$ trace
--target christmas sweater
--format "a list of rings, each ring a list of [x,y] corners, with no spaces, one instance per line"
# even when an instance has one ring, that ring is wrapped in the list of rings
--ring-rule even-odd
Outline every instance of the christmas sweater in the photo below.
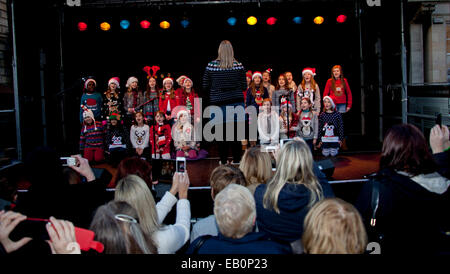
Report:
[[[301,106],[301,99],[305,97],[308,97],[312,103],[312,107],[313,111],[318,112],[320,112],[321,100],[320,90],[318,85],[316,83],[316,87],[313,89],[306,87],[304,91],[301,84],[298,87],[296,94],[296,107],[299,111],[301,109],[300,104]]]
[[[245,107],[254,106],[256,109],[257,113],[259,113],[259,109],[262,105],[263,101],[263,99],[268,98],[268,92],[266,88],[264,86],[263,88],[263,92],[262,92],[259,90],[256,91],[255,96],[253,96],[252,91],[252,90],[250,87],[247,91]]]
[[[154,103],[151,102],[140,108],[141,109],[142,109],[144,116],[148,118],[148,117],[153,115],[156,114],[157,111],[159,111],[159,95],[157,91],[146,91],[144,94],[144,102],[146,102],[152,99],[157,98],[152,102]]]
[[[177,105],[178,107],[179,95],[176,95],[174,91],[175,97],[174,95],[172,99],[169,92],[163,90],[159,95],[159,110],[166,114],[170,111],[171,113]]]
[[[130,130],[130,141],[134,149],[135,148],[141,148],[143,149],[149,146],[149,140],[150,134],[148,125],[145,124],[141,127],[134,125],[133,125]]]
[[[311,111],[302,111],[299,116],[298,128],[297,135],[305,140],[317,139],[318,137],[319,126],[318,123],[318,116]]]
[[[281,101],[284,97],[285,98],[292,104],[293,112],[296,112],[295,99],[294,94],[296,93],[294,92],[293,92],[285,90],[277,90],[273,92],[272,97],[272,103],[274,107],[278,107],[279,109],[279,114],[281,111]]]
[[[332,89],[332,79],[330,78],[327,82],[325,88],[323,96],[329,96],[334,99],[333,100],[335,104],[347,104],[347,107],[351,108],[352,106],[352,94],[346,78],[345,77],[343,82],[339,79],[335,81],[335,90]]]
[[[170,125],[162,123],[163,124],[153,125],[150,129],[150,141],[152,148],[151,154],[155,154],[155,148],[157,154],[165,154],[169,153],[170,155],[170,144],[172,140],[171,131]],[[155,140],[156,142],[156,149],[155,146]],[[162,152],[158,151],[162,149]]]
[[[224,69],[220,67],[220,61],[215,60],[207,64],[203,78],[203,90],[209,91],[210,101],[211,104],[223,106],[235,103],[240,103],[244,102],[244,99],[242,91],[246,89],[247,85],[244,66],[235,60],[232,67]]]
[[[81,131],[79,144],[79,148],[82,152],[85,148],[102,148],[103,150],[104,144],[104,137],[105,131],[103,126],[101,122],[97,121],[91,125],[87,125],[83,124]]]
[[[201,116],[199,99],[198,94],[191,90],[191,92],[187,93],[182,89],[177,89],[179,101],[178,99],[178,105],[186,106],[187,110],[190,111],[191,117],[193,117],[196,110]]]
[[[107,151],[112,149],[121,148],[127,149],[131,148],[129,132],[121,125],[114,126],[110,125],[107,129],[106,131],[105,146],[105,150]]]
[[[178,122],[172,127],[172,135],[174,143],[175,149],[178,150],[182,150],[183,146],[188,146],[192,149],[196,149],[196,143],[194,139],[194,130],[192,125],[188,122],[183,125]]]
[[[128,112],[129,107],[130,108],[135,108],[139,106],[141,104],[145,102],[145,99],[143,94],[142,91],[136,91],[134,90],[130,92],[127,91],[124,95],[123,100],[123,106],[127,114],[132,114]]]
[[[107,93],[110,91],[106,91],[103,98],[102,116],[102,120],[107,120],[111,113],[115,112],[119,114],[121,114],[122,110],[122,103],[117,92],[115,95],[111,95]]]
[[[287,133],[287,129],[288,123],[286,115],[281,114],[279,118],[279,124],[280,128],[279,133],[280,131],[280,139],[287,139],[294,138],[298,129],[298,116],[294,113],[293,112],[289,118],[289,133]]]
[[[326,112],[322,112],[319,116],[319,142],[323,142],[323,148],[340,147],[338,142],[344,140],[344,127],[341,113],[337,112],[338,111],[334,111],[330,113]]]
[[[103,99],[101,94],[97,92],[95,92],[90,94],[86,92],[82,95],[80,102],[80,105],[84,105],[85,106],[93,112],[95,120],[99,120],[101,119],[102,111],[102,103]],[[83,123],[83,110],[84,109],[80,108],[80,123]]]

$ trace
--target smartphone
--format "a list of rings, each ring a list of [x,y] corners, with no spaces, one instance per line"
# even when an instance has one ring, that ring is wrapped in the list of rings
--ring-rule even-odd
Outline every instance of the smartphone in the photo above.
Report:
[[[176,172],[180,172],[182,173],[186,172],[186,158],[184,157],[177,157],[176,160]]]
[[[290,141],[293,141],[295,139],[280,139],[280,150],[282,148],[284,144]]]
[[[94,241],[95,234],[93,231],[77,227],[75,227],[75,237],[77,242],[80,246],[81,251],[88,251],[89,249],[93,249],[100,253],[102,253],[104,249],[104,245],[100,242]]]
[[[33,218],[27,218],[27,219],[19,223],[14,230],[10,233],[10,239],[14,241],[18,241],[24,237],[30,237],[36,240],[49,240],[49,236],[46,227],[47,223],[50,222],[48,219]]]
[[[60,157],[61,165],[64,166],[75,166],[77,165],[77,161],[76,158],[72,157]]]

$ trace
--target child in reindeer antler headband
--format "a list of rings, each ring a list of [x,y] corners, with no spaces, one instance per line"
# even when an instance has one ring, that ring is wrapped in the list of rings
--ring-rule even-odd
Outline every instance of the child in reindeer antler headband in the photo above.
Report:
[[[159,109],[159,88],[156,80],[157,78],[156,73],[160,68],[156,66],[149,67],[151,66],[147,66],[143,69],[147,74],[148,83],[147,81],[146,91],[144,93],[144,101],[146,102],[154,98],[153,102],[151,102],[142,107],[142,110],[145,117],[149,122],[152,121],[154,116]],[[153,71],[153,74],[150,72]]]

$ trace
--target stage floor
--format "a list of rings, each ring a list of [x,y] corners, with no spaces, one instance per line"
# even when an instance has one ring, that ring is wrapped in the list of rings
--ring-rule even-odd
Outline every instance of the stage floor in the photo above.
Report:
[[[334,164],[335,169],[331,180],[334,181],[363,179],[365,175],[370,174],[378,170],[380,156],[380,152],[367,152],[363,153],[353,152],[345,152],[335,157],[315,157],[316,162],[317,161],[328,159]],[[187,161],[187,171],[189,175],[191,186],[196,187],[209,186],[209,178],[213,169],[219,166],[219,158],[213,157],[195,161]],[[96,165],[95,168],[103,168],[108,170],[113,176],[113,178],[109,187],[114,187],[113,183],[115,179],[116,171],[118,170],[107,164],[103,164],[99,165]]]

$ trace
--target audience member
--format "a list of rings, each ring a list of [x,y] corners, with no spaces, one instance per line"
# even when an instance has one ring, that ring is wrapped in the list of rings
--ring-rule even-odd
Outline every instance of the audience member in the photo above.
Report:
[[[210,176],[211,194],[212,199],[214,200],[218,193],[231,183],[246,186],[247,182],[243,173],[239,169],[234,167],[230,165],[222,165],[215,168],[212,172]],[[218,229],[216,221],[214,214],[200,220],[194,224],[191,233],[191,237],[190,239],[191,243],[200,236],[207,235],[218,236]]]
[[[360,215],[354,206],[338,198],[328,198],[316,203],[311,209],[306,216],[304,224],[304,231],[302,241],[305,253],[312,254],[361,254],[365,251],[367,243],[367,234]]]
[[[434,159],[438,165],[440,173],[445,177],[450,179],[450,170],[449,166],[450,152],[450,147],[449,130],[447,126],[443,125],[435,125],[432,129],[430,133],[430,144],[432,151]]]
[[[450,180],[437,173],[438,168],[428,148],[424,136],[414,125],[402,124],[391,128],[384,139],[380,161],[380,169],[375,178],[363,186],[356,205],[362,216],[367,230],[374,231],[383,238],[371,239],[380,243],[382,253],[394,253],[407,251],[433,253],[439,252],[444,230],[449,228],[449,222],[450,218],[448,210],[442,210],[450,208],[449,190]],[[375,217],[373,217],[372,198],[376,186],[378,186],[379,200]]]
[[[95,240],[101,242],[104,246],[104,254],[156,254],[156,248],[140,226],[140,220],[135,209],[127,203],[123,201],[112,201],[98,208],[91,225],[90,229],[95,232]]]
[[[136,209],[138,216],[141,221],[142,230],[149,235],[157,248],[159,254],[173,254],[183,246],[189,238],[191,212],[190,211],[190,204],[187,198],[187,194],[189,185],[189,179],[187,173],[175,173],[170,191],[166,192],[161,201],[156,204],[146,183],[139,177],[135,175],[129,175],[118,182],[115,193],[115,200],[127,202]],[[175,204],[177,204],[176,224],[171,225],[161,226],[166,216]],[[179,197],[178,202],[175,196],[177,192]]]
[[[253,232],[256,218],[256,211],[254,198],[248,189],[243,186],[235,184],[230,184],[220,192],[216,197],[214,207],[214,213],[220,232],[218,236],[203,236],[194,241],[190,246],[187,252],[189,254],[287,254],[292,253],[291,249],[289,245],[270,240],[265,233],[257,232]]]
[[[147,161],[135,156],[131,157],[128,157],[124,159],[119,163],[114,183],[111,187],[115,187],[119,181],[129,175],[136,175],[143,179],[144,181],[150,189],[154,198],[156,199],[156,192],[153,188],[152,177],[152,166]]]
[[[301,238],[303,233],[303,221],[310,208],[318,201],[325,198],[334,196],[331,186],[324,180],[320,180],[316,177],[313,166],[313,161],[311,152],[307,144],[302,139],[298,139],[284,144],[277,158],[277,169],[273,178],[266,184],[262,184],[257,187],[254,194],[256,203],[257,215],[257,225],[259,230],[266,232],[271,236],[276,239],[290,243]]]
[[[246,150],[240,164],[239,168],[243,173],[246,179],[247,183],[246,187],[254,194],[256,187],[261,184],[266,184],[272,177],[272,163],[271,156],[266,152],[262,152],[260,147],[253,147]]]

